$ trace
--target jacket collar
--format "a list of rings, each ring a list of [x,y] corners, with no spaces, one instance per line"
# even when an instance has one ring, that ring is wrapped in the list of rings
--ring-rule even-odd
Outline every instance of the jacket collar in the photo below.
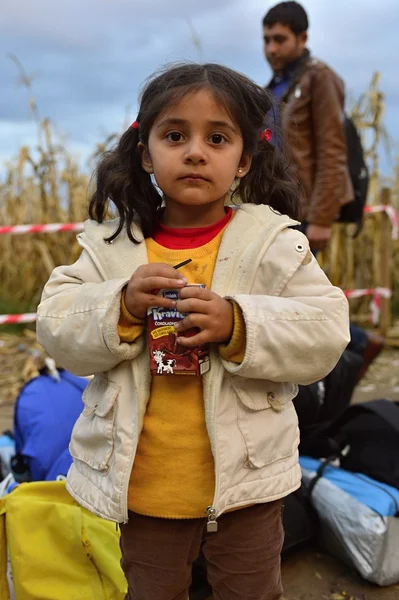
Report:
[[[239,286],[243,291],[251,288],[252,282],[257,266],[265,251],[265,244],[270,244],[282,229],[299,224],[297,222],[272,210],[268,205],[241,204],[237,207],[235,216],[227,226],[221,243],[213,277],[212,288],[215,292],[223,296],[229,293],[234,273],[239,273]],[[101,224],[88,220],[85,224],[85,231],[78,236],[79,244],[88,251],[104,279],[110,279],[128,277],[140,266],[148,263],[148,258],[145,240],[139,231],[134,232],[141,241],[136,245],[129,240],[125,230],[121,232],[112,244],[108,244],[103,240],[112,234],[118,225],[116,220],[105,222]],[[236,243],[239,237],[240,243]]]
[[[302,55],[295,61],[286,67],[286,74],[288,74],[288,83],[287,88],[284,94],[281,99],[281,101],[285,101],[289,96],[292,91],[302,76],[306,68],[307,63],[311,56],[309,49],[305,49]],[[272,85],[275,80],[275,74],[272,78],[266,87],[266,88],[270,90]]]

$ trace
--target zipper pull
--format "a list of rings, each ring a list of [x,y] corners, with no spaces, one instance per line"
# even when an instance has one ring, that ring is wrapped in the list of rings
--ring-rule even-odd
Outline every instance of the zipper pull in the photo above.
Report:
[[[207,532],[210,533],[216,533],[218,530],[218,524],[216,518],[216,512],[214,508],[215,507],[209,506],[207,509],[208,520],[207,523]]]

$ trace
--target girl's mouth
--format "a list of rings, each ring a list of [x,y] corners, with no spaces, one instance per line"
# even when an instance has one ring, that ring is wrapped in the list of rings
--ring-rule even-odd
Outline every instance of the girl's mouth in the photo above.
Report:
[[[198,174],[194,173],[190,173],[190,174],[184,176],[179,179],[183,179],[187,181],[194,181],[201,182],[201,181],[205,182],[209,181],[209,180],[202,176]]]

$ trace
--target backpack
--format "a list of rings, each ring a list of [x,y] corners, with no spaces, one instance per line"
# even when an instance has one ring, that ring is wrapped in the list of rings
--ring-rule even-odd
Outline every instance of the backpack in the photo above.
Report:
[[[369,173],[365,158],[360,136],[352,119],[346,115],[344,121],[344,129],[346,140],[348,169],[354,192],[354,199],[346,205],[342,206],[338,220],[340,222],[357,224],[355,236],[360,232],[362,221],[364,208],[366,204],[367,198],[369,179]]]
[[[362,473],[375,480],[399,489],[399,403],[384,399],[349,406],[340,417],[330,424],[315,431],[304,441],[302,450],[304,454],[317,458],[326,458],[331,460],[335,457],[339,458],[341,467],[349,471]]]
[[[86,379],[75,376],[60,368],[58,381],[44,370],[39,376],[29,381],[22,389],[17,399],[14,414],[15,455],[11,460],[11,466],[16,481],[20,483],[28,481],[38,481],[45,480],[49,472],[53,470],[53,466],[68,447],[73,426],[83,408],[82,395],[88,383]],[[69,457],[69,465],[73,459]]]

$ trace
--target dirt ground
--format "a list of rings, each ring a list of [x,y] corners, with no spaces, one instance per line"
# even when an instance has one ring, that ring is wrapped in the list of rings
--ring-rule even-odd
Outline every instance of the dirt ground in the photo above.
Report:
[[[282,567],[284,588],[284,600],[399,600],[399,585],[383,588],[379,588],[364,581],[352,570],[342,563],[315,548],[306,548],[292,553],[284,558]],[[378,398],[389,398],[399,400],[399,350],[388,349],[377,359],[364,380],[361,381],[354,395],[353,402],[360,402]],[[2,404],[2,400],[7,396],[4,384],[0,380],[0,432],[12,427],[13,405],[8,402]]]
[[[399,600],[399,585],[381,588],[365,582],[353,571],[340,562],[316,549],[306,549],[292,554],[284,560],[282,569],[284,589],[284,600]]]

